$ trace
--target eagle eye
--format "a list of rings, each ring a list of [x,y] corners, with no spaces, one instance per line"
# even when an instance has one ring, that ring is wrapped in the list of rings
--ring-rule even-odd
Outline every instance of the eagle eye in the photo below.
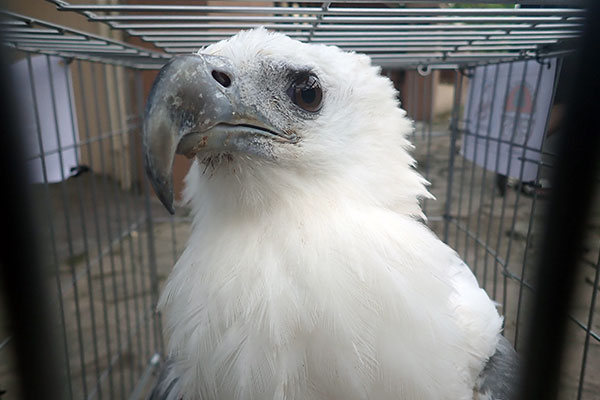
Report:
[[[304,73],[296,77],[288,89],[287,94],[295,104],[304,110],[310,112],[316,112],[320,110],[322,103],[322,99],[323,95],[321,86],[316,76],[308,73]]]

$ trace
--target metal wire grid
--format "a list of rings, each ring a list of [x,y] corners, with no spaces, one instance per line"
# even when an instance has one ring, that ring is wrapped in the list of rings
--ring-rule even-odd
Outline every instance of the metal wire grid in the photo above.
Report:
[[[450,136],[432,140],[450,140],[442,145],[447,151],[448,162],[446,171],[438,170],[445,185],[432,188],[435,194],[444,199],[443,223],[434,223],[433,227],[463,258],[471,267],[483,288],[500,304],[505,319],[504,332],[518,350],[521,348],[527,317],[535,289],[532,283],[534,262],[540,255],[540,238],[544,225],[544,212],[548,199],[545,178],[549,177],[556,154],[542,143],[541,160],[526,159],[526,150],[534,150],[528,144],[532,129],[531,119],[527,122],[518,110],[509,140],[494,137],[478,133],[471,130],[467,117],[473,104],[467,101],[465,114],[461,109],[465,95],[472,98],[474,90],[483,90],[485,86],[475,89],[471,74],[456,71],[454,104],[450,124]],[[568,356],[563,369],[561,399],[598,399],[600,378],[597,367],[600,363],[600,321],[593,319],[597,311],[596,296],[599,289],[600,257],[600,237],[591,224],[588,233],[590,237],[585,255],[581,262],[585,265],[577,284],[577,294],[570,318],[572,322],[567,349]],[[512,180],[505,180],[500,173],[499,161],[500,143],[509,144],[510,150],[520,153],[519,159],[538,166],[536,179],[524,183],[522,163],[519,176]],[[498,144],[495,168],[491,170],[480,167],[459,154],[459,148],[464,145],[469,135],[482,145],[474,148],[475,154],[481,146],[487,148],[494,142]],[[498,85],[500,68],[511,77],[514,63],[484,66],[483,78],[493,89],[492,99],[496,99],[496,91],[506,91],[505,99],[509,88]],[[516,139],[516,127],[521,117],[527,125],[526,140],[521,144]],[[537,103],[543,68],[540,67],[533,92],[532,104]],[[507,114],[506,102],[502,111],[496,108],[502,119],[502,127]],[[427,157],[435,156],[436,145],[433,150],[427,150]],[[526,66],[521,78],[521,84],[525,83]],[[480,113],[476,125],[482,123]],[[494,107],[488,118],[492,121]],[[563,62],[559,59],[558,71]]]
[[[176,259],[183,240],[176,240],[185,217],[167,218],[151,204],[147,184],[140,177],[140,154],[133,150],[139,134],[143,97],[139,69],[156,68],[169,56],[12,13],[4,13],[3,29],[8,35],[8,45],[17,49],[78,59],[71,64],[74,90],[68,106],[79,119],[81,136],[75,139],[78,157],[96,172],[53,185],[39,185],[52,256],[51,266],[58,289],[63,344],[71,398],[135,398],[140,395],[163,350],[159,319],[153,314],[161,266],[170,267]],[[540,227],[536,215],[546,201],[534,192],[532,198],[522,194],[520,180],[501,198],[494,183],[495,172],[482,169],[456,154],[462,135],[469,134],[460,107],[467,95],[462,89],[471,78],[457,69],[449,133],[433,120],[432,95],[427,99],[416,92],[434,92],[434,74],[413,77],[403,104],[418,121],[414,139],[422,153],[419,158],[439,200],[425,205],[433,228],[465,258],[491,296],[501,303],[506,319],[506,334],[519,346],[527,296],[534,290],[529,282],[531,260],[535,257],[535,233]],[[338,43],[347,49],[358,49],[357,42],[379,63],[389,62],[403,68],[420,65],[454,69],[460,63],[478,64],[564,53],[536,44],[536,49],[455,56],[414,53],[398,56],[399,48],[387,44],[416,39],[420,44],[442,36],[444,41],[476,32],[490,40],[506,40],[496,36],[510,36],[510,40],[554,40],[558,44],[579,32],[579,10],[562,8],[560,20],[505,22],[498,28],[498,21],[487,20],[485,27],[432,20],[419,31],[389,20],[378,25],[360,25],[359,21],[347,20],[343,29],[327,19],[348,12],[349,18],[358,18],[359,12],[349,7],[340,13],[323,3],[324,7],[302,8],[302,15],[316,16],[318,21],[296,23],[275,20],[272,27],[303,40],[317,43]],[[585,258],[589,276],[584,277],[579,308],[574,311],[572,352],[580,357],[566,373],[564,398],[596,398],[598,383],[597,369],[587,367],[599,363],[598,345],[600,341],[598,321],[594,324],[595,298],[599,285],[596,243]],[[103,21],[171,52],[171,42],[182,42],[189,46],[209,44],[247,25],[248,21],[229,19],[228,14],[201,24],[169,20],[170,26],[158,25],[140,16],[144,27],[126,25],[113,13],[97,20],[95,12],[155,11],[131,6],[76,6],[54,1],[63,9],[80,12],[92,20]],[[295,8],[293,16],[275,8],[216,7],[199,6],[197,13],[267,13],[274,17],[301,18]],[[131,186],[123,185],[117,173],[119,164],[132,167]],[[532,18],[557,9],[528,9],[513,16]],[[36,157],[43,163],[46,156],[67,151],[67,146],[45,152],[39,137],[40,152]],[[424,10],[395,9],[394,19],[417,15]],[[435,158],[447,157],[447,171],[436,170]],[[508,11],[504,10],[487,11],[489,19]],[[427,18],[440,14],[440,9],[427,10]],[[373,18],[387,14],[389,10],[372,11]],[[159,11],[177,11],[175,6],[154,8]],[[0,342],[0,351],[10,344],[10,337]],[[540,170],[551,168],[551,162],[541,161]],[[191,49],[175,46],[172,54]],[[190,40],[171,40],[191,33]],[[115,109],[108,99],[120,102]],[[224,31],[208,31],[216,26]],[[81,48],[79,41],[91,43]],[[116,67],[129,65],[138,69]],[[31,57],[27,56],[30,74]],[[543,152],[551,159],[554,154]]]
[[[241,29],[249,29],[261,26],[283,32],[299,40],[313,43],[334,44],[346,50],[368,53],[376,63],[389,66],[448,65],[540,57],[559,54],[569,47],[569,41],[580,33],[583,12],[578,1],[570,1],[571,8],[488,8],[466,9],[428,8],[405,8],[395,3],[376,3],[370,8],[358,7],[352,2],[288,2],[276,7],[265,7],[242,5],[170,5],[76,4],[61,0],[47,0],[57,6],[58,10],[76,12],[95,22],[104,23],[114,30],[121,30],[133,37],[137,37],[170,55],[188,53],[230,36]],[[119,58],[127,52],[135,52],[136,56],[159,58],[157,53],[144,54],[144,50],[129,47],[113,57]],[[35,46],[34,39],[12,35],[15,45]],[[77,52],[89,51],[91,44],[85,44],[85,48],[76,45]],[[531,1],[526,3],[547,4],[551,1]],[[55,45],[64,45],[65,38],[61,38]],[[156,60],[150,59],[144,63],[154,64]],[[113,42],[109,46],[124,46]],[[36,44],[49,45],[46,37],[46,42]]]
[[[139,68],[160,68],[170,57],[162,53],[139,47],[101,36],[88,33],[4,10],[0,10],[0,30],[3,36],[3,44],[13,48],[29,52],[53,55],[84,60],[107,63]]]
[[[50,257],[47,268],[57,290],[57,329],[62,336],[61,349],[69,383],[68,392],[70,398],[126,398],[142,394],[153,368],[159,364],[163,346],[160,319],[155,312],[159,281],[157,265],[173,265],[178,250],[169,248],[168,244],[176,245],[176,237],[164,219],[154,218],[153,214],[164,215],[159,206],[151,204],[147,183],[142,177],[141,156],[138,150],[144,101],[139,71],[107,64],[77,60],[71,62],[66,82],[73,84],[65,90],[70,94],[67,104],[58,104],[54,94],[64,88],[53,87],[53,64],[51,56],[42,56],[48,74],[34,75],[32,56],[25,56],[33,102],[39,152],[29,158],[29,162],[40,162],[45,182],[34,185],[40,200],[40,210]],[[45,81],[50,83],[51,103],[57,143],[57,148],[45,149],[38,106],[47,99],[38,99],[36,87]],[[59,106],[70,109],[71,124],[79,126],[79,137],[73,137],[73,145],[62,146],[59,132]],[[73,149],[78,165],[88,167],[91,172],[83,172],[80,176],[68,177],[64,172],[63,155]],[[46,159],[59,154],[61,183],[48,183]],[[3,383],[12,397],[14,380],[9,371],[3,371]],[[0,357],[5,357],[12,338],[7,336],[0,345]],[[166,243],[157,249],[156,242]]]

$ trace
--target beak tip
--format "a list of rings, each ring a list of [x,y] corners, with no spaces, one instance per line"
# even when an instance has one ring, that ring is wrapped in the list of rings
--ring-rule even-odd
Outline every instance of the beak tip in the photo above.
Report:
[[[145,162],[145,167],[148,179],[148,180],[156,195],[167,210],[172,216],[175,212],[173,202],[173,187],[172,178],[169,173],[154,167],[150,160],[146,159]]]
[[[160,200],[163,205],[171,215],[175,215],[175,211],[173,203],[173,195],[171,190],[169,193],[163,193],[159,194],[157,193]]]
[[[170,204],[163,203],[168,212],[172,215],[176,214],[172,203]]]
[[[153,187],[157,196],[163,205],[171,215],[175,215],[175,211],[173,203],[173,187],[172,183],[169,178],[165,183],[163,180],[162,184],[158,184],[158,181],[152,181]]]

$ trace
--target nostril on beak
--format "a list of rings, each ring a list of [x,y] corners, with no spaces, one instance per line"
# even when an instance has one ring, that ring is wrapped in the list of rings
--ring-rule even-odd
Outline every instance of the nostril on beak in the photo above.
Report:
[[[231,84],[231,79],[225,72],[213,70],[212,73],[213,78],[222,86],[226,88],[230,86]]]

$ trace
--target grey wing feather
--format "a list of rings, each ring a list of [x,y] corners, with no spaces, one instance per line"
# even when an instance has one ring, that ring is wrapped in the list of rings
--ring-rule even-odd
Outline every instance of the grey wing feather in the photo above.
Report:
[[[163,366],[158,378],[155,386],[149,396],[147,400],[177,400],[181,399],[179,387],[179,379],[175,375],[173,369],[173,363],[171,360],[167,360]]]
[[[478,383],[476,390],[482,399],[505,400],[510,400],[515,398],[518,386],[519,376],[519,359],[518,355],[509,341],[504,336],[500,336],[496,351],[493,356],[489,359],[484,369],[479,376]]]

